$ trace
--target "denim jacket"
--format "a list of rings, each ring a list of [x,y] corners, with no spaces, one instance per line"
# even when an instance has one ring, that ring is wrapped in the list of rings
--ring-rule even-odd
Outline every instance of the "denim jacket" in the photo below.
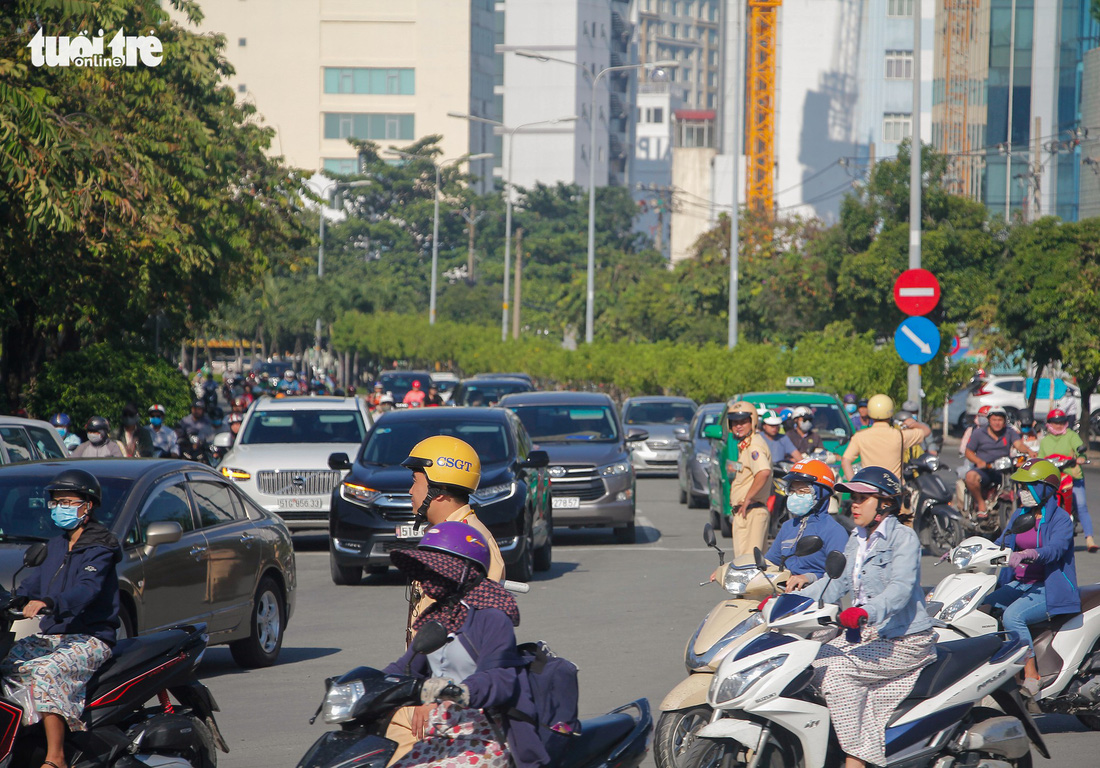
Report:
[[[879,525],[878,530],[886,538],[877,541],[867,554],[861,570],[861,585],[869,600],[861,606],[868,614],[868,623],[876,628],[882,638],[895,638],[932,629],[932,622],[926,610],[920,580],[920,564],[921,544],[913,530],[899,523],[895,516],[888,516]],[[853,591],[853,575],[859,543],[857,531],[852,531],[845,550],[847,565],[843,576],[834,581],[823,580],[807,587],[804,591],[808,596],[823,597],[826,602],[839,602],[840,598]]]

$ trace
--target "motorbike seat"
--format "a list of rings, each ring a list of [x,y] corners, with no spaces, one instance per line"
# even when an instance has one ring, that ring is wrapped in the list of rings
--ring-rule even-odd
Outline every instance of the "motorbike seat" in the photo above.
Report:
[[[173,650],[181,645],[188,635],[180,630],[167,630],[136,638],[130,638],[119,641],[113,649],[112,657],[99,668],[87,685],[89,701],[94,699],[93,693],[112,687],[134,675],[155,660],[166,661]]]
[[[558,763],[581,768],[590,765],[597,765],[603,762],[606,754],[618,744],[635,728],[636,720],[627,713],[613,713],[581,721],[581,734],[570,739]]]
[[[987,661],[1001,648],[1005,641],[1003,637],[996,635],[984,635],[978,637],[940,643],[935,646],[937,659],[922,670],[912,691],[909,695],[908,699],[928,699],[940,693]]]

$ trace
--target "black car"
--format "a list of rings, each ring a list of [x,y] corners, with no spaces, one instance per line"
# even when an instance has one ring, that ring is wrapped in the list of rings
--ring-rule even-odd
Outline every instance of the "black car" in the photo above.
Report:
[[[517,414],[538,448],[547,450],[550,458],[552,509],[558,525],[574,527],[612,527],[618,543],[635,543],[635,475],[628,444],[647,439],[648,433],[642,429],[623,430],[615,403],[606,394],[579,392],[530,392],[505,396],[499,405]]]
[[[406,394],[413,388],[413,383],[418,381],[420,390],[426,394],[429,387],[433,385],[430,373],[423,371],[388,371],[379,375],[376,381],[382,385],[383,391],[388,392],[394,397],[395,403],[401,403]]]
[[[470,444],[483,462],[479,488],[471,497],[471,506],[495,538],[506,565],[509,578],[526,582],[534,571],[549,570],[552,558],[550,491],[545,452],[534,450],[522,422],[509,411],[493,408],[431,408],[388,412],[378,418],[352,465],[345,454],[333,454],[328,461],[331,469],[351,469],[332,493],[330,512],[330,559],[332,580],[337,584],[357,584],[365,567],[371,574],[384,573],[390,565],[389,553],[396,548],[415,548],[423,531],[414,528],[410,488],[413,476],[401,463],[418,442],[433,435],[452,435]]]
[[[455,390],[449,403],[454,406],[463,406],[482,407],[495,405],[505,395],[532,391],[534,388],[530,382],[522,378],[506,376],[494,377],[483,376],[461,381]]]
[[[725,402],[703,404],[696,411],[688,428],[678,428],[676,435],[680,443],[680,452],[678,464],[679,492],[679,500],[681,504],[686,503],[689,508],[705,508],[709,501],[709,474],[712,457],[712,442],[703,435],[704,428],[720,421],[725,408]]]
[[[103,500],[93,516],[112,531],[123,545],[123,559],[117,566],[120,590],[120,637],[154,632],[182,624],[206,624],[211,644],[228,643],[237,662],[245,667],[267,666],[277,661],[297,584],[292,536],[278,517],[257,506],[214,469],[191,461],[99,458],[32,462],[0,467],[0,583],[8,587],[29,543],[45,540],[62,533],[51,521],[45,486],[63,470],[78,468],[92,473],[101,483]]]

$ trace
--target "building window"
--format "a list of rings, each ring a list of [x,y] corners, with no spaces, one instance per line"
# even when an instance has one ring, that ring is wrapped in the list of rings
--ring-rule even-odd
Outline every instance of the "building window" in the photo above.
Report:
[[[415,70],[411,68],[324,68],[324,92],[330,94],[407,95],[415,95]]]
[[[886,79],[912,79],[912,72],[913,58],[912,51],[888,50],[885,57],[885,75]]]
[[[913,13],[913,0],[887,0],[887,16],[892,17],[912,17]]]
[[[675,134],[676,146],[684,148],[713,148],[715,139],[714,120],[681,120],[677,122]]]
[[[247,93],[247,85],[243,84],[238,84],[237,89],[239,94],[240,93]]]
[[[324,139],[345,139],[350,138],[380,140],[411,140],[415,138],[414,119],[412,114],[331,113],[330,113],[324,113]]]
[[[330,173],[336,174],[347,175],[358,173],[357,159],[329,158],[323,159],[323,170]]]
[[[670,13],[673,15],[680,15],[680,5],[679,0],[671,0],[670,7]]]
[[[674,38],[678,37],[679,25],[675,23],[670,23],[670,37]]]
[[[910,136],[912,131],[911,124],[911,114],[907,113],[888,113],[884,115],[883,126],[883,141],[889,143],[897,143]]]
[[[664,122],[663,113],[663,108],[658,107],[652,109],[650,123],[660,124]]]
[[[247,39],[242,37],[243,38],[239,38],[238,42],[238,46],[241,47],[246,47],[247,43]]]

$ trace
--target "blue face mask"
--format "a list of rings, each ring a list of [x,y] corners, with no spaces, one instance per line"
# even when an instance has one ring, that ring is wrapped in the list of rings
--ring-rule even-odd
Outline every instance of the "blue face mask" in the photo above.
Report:
[[[808,494],[795,494],[787,497],[786,507],[790,514],[796,517],[802,517],[809,513],[815,505],[816,497],[812,492]]]
[[[58,427],[56,428],[61,437],[63,438],[67,436],[68,432],[67,428],[63,427]]]
[[[850,414],[854,414],[857,412],[857,408],[856,404],[845,404],[845,408],[846,412]]]
[[[163,417],[150,417],[149,421],[152,426],[160,427],[163,423]]]
[[[81,505],[73,505],[71,506],[56,506],[51,511],[51,517],[55,525],[64,530],[73,530],[79,526],[81,519],[79,512]]]

